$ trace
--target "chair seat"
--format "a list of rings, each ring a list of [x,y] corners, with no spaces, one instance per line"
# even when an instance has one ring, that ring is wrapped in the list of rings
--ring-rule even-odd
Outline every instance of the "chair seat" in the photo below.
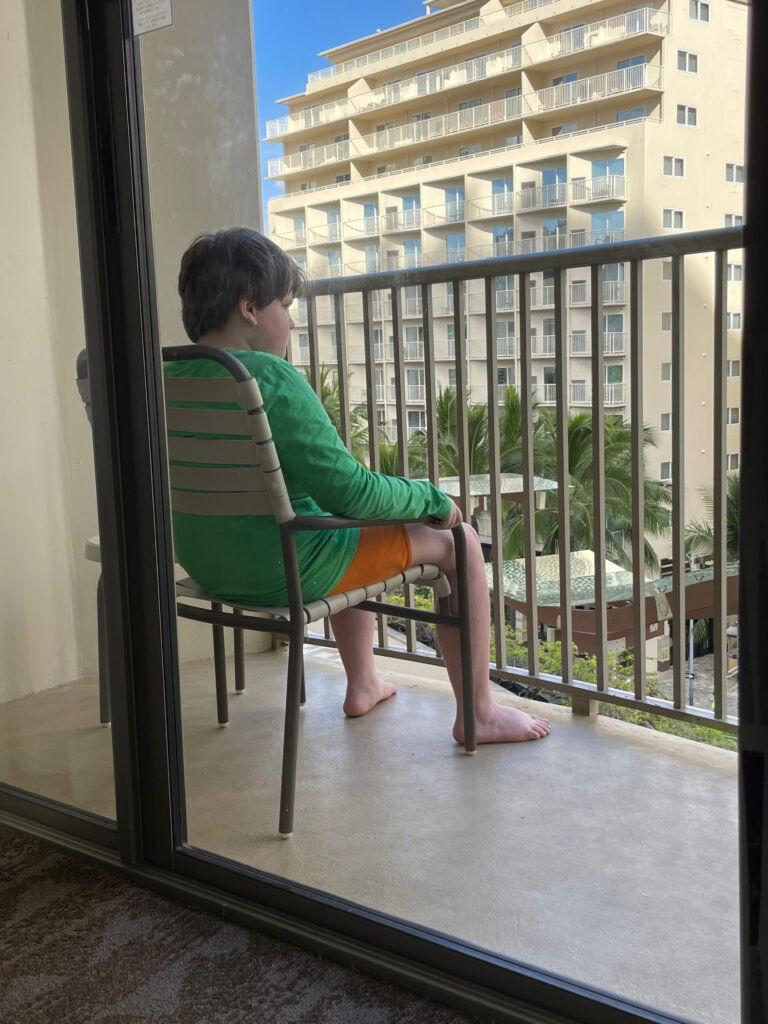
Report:
[[[450,596],[450,585],[437,566],[428,563],[413,566],[385,580],[360,588],[336,594],[304,604],[303,609],[305,623],[309,624],[375,597],[392,591],[405,584],[425,583],[434,588],[437,598]],[[232,604],[224,599],[212,596],[189,577],[176,582],[177,597],[217,603]],[[263,614],[290,621],[290,610],[286,607],[270,607],[237,602],[235,606],[242,610]]]

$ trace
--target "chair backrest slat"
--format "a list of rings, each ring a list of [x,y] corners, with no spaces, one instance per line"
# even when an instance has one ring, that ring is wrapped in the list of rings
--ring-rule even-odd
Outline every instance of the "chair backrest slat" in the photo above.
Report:
[[[232,377],[168,377],[164,378],[171,497],[173,510],[201,515],[272,515],[279,522],[288,522],[295,516],[286,487],[257,382],[231,353],[222,354],[190,346],[188,355],[183,347],[163,351],[173,361],[189,358],[211,358],[226,366]],[[238,403],[239,409],[186,408],[173,404],[179,402]],[[177,436],[181,434],[229,435],[224,438]]]
[[[172,467],[173,488],[216,492],[250,491],[263,492],[267,490],[265,475],[259,467],[184,466],[178,465]]]
[[[219,440],[172,436],[168,436],[168,449],[169,459],[173,461],[235,466],[252,466],[257,464],[258,451],[251,437],[232,440]],[[172,475],[174,468],[172,464],[170,470]]]
[[[189,433],[198,433],[252,436],[248,415],[242,409],[227,410],[215,409],[166,407],[166,426],[168,430]]]
[[[164,381],[164,390],[166,402],[241,402],[241,397],[238,383],[230,378],[202,378],[198,377],[186,378],[166,377]]]
[[[174,511],[199,515],[215,516],[260,515],[273,516],[272,498],[266,491],[258,492],[203,492],[171,489],[171,503]]]

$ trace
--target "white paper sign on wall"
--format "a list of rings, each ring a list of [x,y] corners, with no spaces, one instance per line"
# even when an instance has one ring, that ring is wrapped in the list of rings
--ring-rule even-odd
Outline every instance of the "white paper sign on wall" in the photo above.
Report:
[[[172,20],[171,0],[132,0],[133,26],[135,36],[172,25]]]

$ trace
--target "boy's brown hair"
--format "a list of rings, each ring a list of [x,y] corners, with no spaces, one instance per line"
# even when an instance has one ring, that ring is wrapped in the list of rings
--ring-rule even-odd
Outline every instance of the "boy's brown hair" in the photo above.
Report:
[[[224,326],[243,295],[261,309],[292,291],[295,296],[304,293],[306,278],[303,270],[271,240],[256,230],[242,227],[236,227],[198,236],[182,257],[177,289],[182,301],[182,320],[189,338],[194,342],[208,332]]]

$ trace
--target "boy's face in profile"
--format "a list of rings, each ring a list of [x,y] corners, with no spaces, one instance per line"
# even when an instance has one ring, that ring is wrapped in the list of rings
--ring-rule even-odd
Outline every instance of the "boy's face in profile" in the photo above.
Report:
[[[282,299],[276,299],[262,309],[257,309],[255,313],[254,340],[252,347],[257,350],[267,352],[281,357],[285,355],[291,329],[295,326],[294,322],[289,312],[289,308],[293,301],[293,292],[289,291]]]

